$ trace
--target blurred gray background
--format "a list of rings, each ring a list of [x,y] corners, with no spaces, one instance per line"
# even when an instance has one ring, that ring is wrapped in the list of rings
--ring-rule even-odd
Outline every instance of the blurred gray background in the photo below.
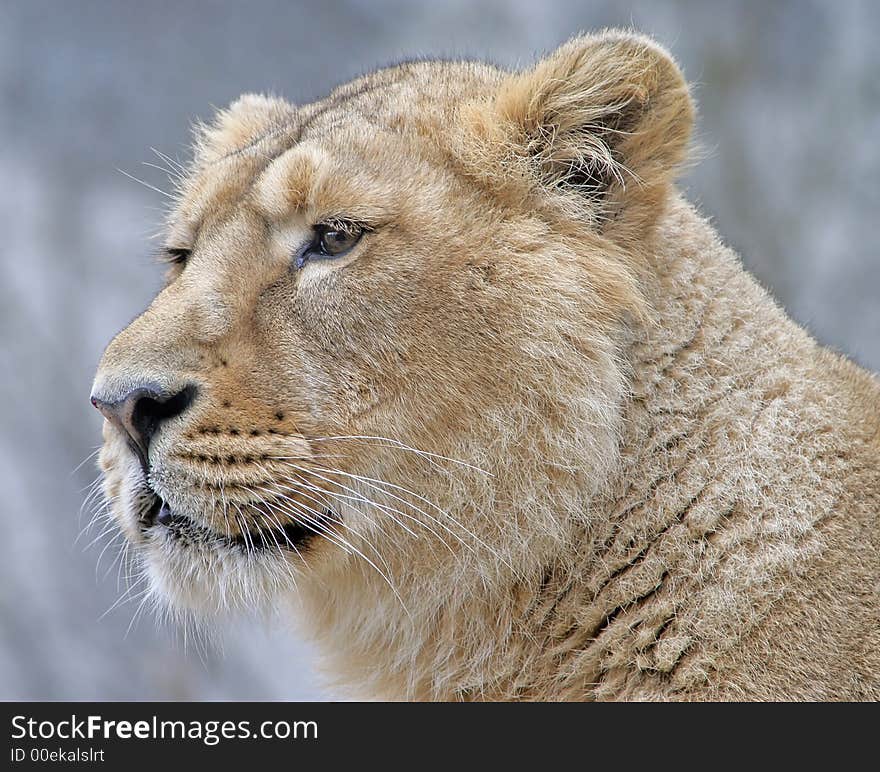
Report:
[[[505,65],[524,65],[580,30],[630,24],[669,45],[697,90],[703,158],[683,183],[756,275],[821,340],[880,370],[880,19],[880,2],[559,2],[438,0],[423,4],[400,0],[197,2],[18,2],[1,0],[0,16],[0,315],[0,699],[324,699],[310,651],[283,628],[234,630],[225,635],[223,649],[201,653],[146,615],[126,634],[137,604],[126,603],[101,617],[119,595],[111,548],[95,568],[104,540],[84,550],[91,536],[75,546],[82,491],[95,477],[94,461],[76,467],[100,442],[100,419],[87,403],[92,376],[103,345],[150,301],[161,273],[150,256],[164,201],[161,195],[126,178],[117,168],[167,189],[150,147],[185,160],[189,125],[245,91],[273,91],[301,103],[320,96],[335,85],[374,67],[412,56],[479,57]]]

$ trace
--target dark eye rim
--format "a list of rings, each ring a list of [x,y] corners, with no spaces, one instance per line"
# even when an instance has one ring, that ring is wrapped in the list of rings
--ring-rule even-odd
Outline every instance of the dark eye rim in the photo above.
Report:
[[[365,233],[369,231],[368,227],[360,223],[347,221],[336,221],[316,224],[313,228],[313,236],[311,241],[306,244],[300,249],[295,257],[295,268],[302,269],[309,260],[334,260],[345,256],[357,247]],[[325,239],[327,235],[336,232],[340,232],[354,237],[350,245],[337,252],[330,251],[325,244]]]
[[[191,255],[191,250],[187,248],[181,248],[167,247],[163,250],[162,259],[166,262],[179,265],[185,264]]]

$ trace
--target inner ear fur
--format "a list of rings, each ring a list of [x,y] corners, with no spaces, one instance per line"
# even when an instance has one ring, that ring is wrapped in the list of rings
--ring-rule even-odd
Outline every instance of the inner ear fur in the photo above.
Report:
[[[561,195],[560,200],[576,216],[591,218],[604,230],[621,218],[644,225],[656,215],[680,164],[685,160],[694,117],[693,103],[681,71],[666,51],[649,38],[620,30],[572,39],[529,70],[507,76],[487,104],[470,106],[465,114],[483,162],[494,163],[494,176],[525,175],[546,192]]]

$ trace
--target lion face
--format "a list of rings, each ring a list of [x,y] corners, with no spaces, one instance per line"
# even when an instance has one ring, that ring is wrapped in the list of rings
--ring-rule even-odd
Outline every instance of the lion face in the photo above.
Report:
[[[475,572],[484,578],[534,558],[576,518],[614,460],[619,405],[626,387],[618,350],[628,327],[640,314],[637,254],[660,210],[672,171],[681,158],[690,122],[690,104],[679,72],[663,52],[638,37],[609,35],[575,40],[526,73],[506,74],[482,65],[437,62],[398,66],[342,86],[321,102],[299,107],[264,97],[243,97],[202,132],[166,231],[167,281],[151,305],[110,343],[99,366],[91,399],[106,417],[100,463],[115,519],[144,560],[154,592],[176,608],[202,612],[266,605],[299,585],[364,574],[399,592],[406,577],[441,583]],[[550,496],[560,484],[572,493]]]

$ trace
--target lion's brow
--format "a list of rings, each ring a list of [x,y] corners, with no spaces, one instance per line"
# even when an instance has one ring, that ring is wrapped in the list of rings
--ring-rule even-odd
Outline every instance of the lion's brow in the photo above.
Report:
[[[390,86],[396,85],[412,76],[408,68],[401,68],[396,71],[396,78],[377,83],[366,81],[351,92],[342,92],[334,96],[330,96],[314,104],[314,108],[304,119],[298,112],[288,120],[275,125],[244,146],[229,152],[212,163],[214,165],[227,159],[245,154],[264,142],[283,135],[296,129],[296,133],[288,143],[267,160],[269,164],[302,140],[303,134],[322,116],[340,107],[345,103]]]

